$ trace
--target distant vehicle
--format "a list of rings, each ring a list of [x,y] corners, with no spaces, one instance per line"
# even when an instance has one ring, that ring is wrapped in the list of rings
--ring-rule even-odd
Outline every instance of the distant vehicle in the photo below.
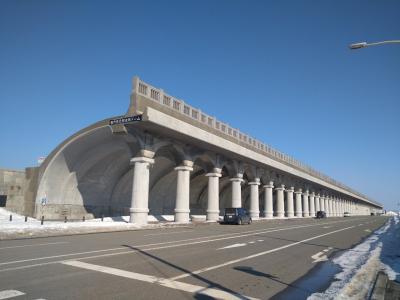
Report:
[[[225,209],[224,218],[224,223],[229,223],[241,225],[244,224],[249,224],[253,223],[251,218],[248,214],[246,210],[247,209],[239,208],[227,208]]]
[[[343,216],[346,217],[350,217],[350,213],[348,212],[344,212]]]
[[[324,218],[326,218],[326,212],[324,211],[317,211],[316,216],[317,219]]]

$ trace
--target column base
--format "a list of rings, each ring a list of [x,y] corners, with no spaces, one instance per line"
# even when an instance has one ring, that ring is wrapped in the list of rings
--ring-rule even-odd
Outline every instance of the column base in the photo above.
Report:
[[[277,217],[281,218],[285,217],[284,214],[284,212],[277,212]]]
[[[206,219],[208,221],[218,221],[219,219],[219,215],[220,211],[218,210],[207,210],[207,214]]]
[[[294,217],[294,212],[287,212],[287,217],[291,218]]]
[[[148,214],[149,210],[148,209],[134,208],[130,208],[130,216],[129,223],[135,223],[140,225],[144,225],[148,223]]]
[[[258,211],[249,211],[249,214],[252,219],[258,219],[260,216],[260,212]]]
[[[264,214],[263,214],[265,218],[272,219],[273,217],[273,213],[271,212],[264,212]]]
[[[302,212],[296,212],[296,217],[303,217]]]
[[[175,222],[184,223],[189,223],[190,219],[189,216],[190,210],[179,210],[175,209],[174,223]]]

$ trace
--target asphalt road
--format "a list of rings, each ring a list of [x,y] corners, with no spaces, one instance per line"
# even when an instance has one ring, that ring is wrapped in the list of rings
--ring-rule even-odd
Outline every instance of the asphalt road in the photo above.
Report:
[[[324,257],[352,247],[386,222],[387,217],[365,217],[331,218],[322,220],[304,219],[264,221],[243,226],[214,224],[163,229],[81,235],[23,240],[0,241],[0,299],[181,299],[268,299],[274,296],[279,298],[283,291],[300,289],[295,285],[301,277],[308,276]],[[317,291],[322,286],[314,285],[308,292]]]

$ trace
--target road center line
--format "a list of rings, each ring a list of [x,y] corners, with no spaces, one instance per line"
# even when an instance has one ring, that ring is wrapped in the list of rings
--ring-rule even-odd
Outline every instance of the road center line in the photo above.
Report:
[[[349,227],[348,227],[333,231],[302,240],[297,242],[292,243],[276,248],[258,253],[237,259],[233,260],[217,265],[205,268],[200,269],[195,271],[170,278],[168,279],[172,280],[175,280],[187,277],[205,272],[223,267],[240,262],[258,257],[264,255],[279,251],[305,242],[320,238],[321,237],[329,235],[346,230],[350,229],[355,227],[356,226],[351,226]]]
[[[35,244],[22,245],[14,246],[5,247],[1,247],[0,250],[4,249],[21,248],[27,247],[40,246],[52,245],[61,244],[65,244],[69,242],[54,242],[52,243]]]

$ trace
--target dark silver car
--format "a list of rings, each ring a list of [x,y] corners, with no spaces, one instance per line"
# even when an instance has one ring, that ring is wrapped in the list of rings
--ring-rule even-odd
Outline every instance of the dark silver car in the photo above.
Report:
[[[245,224],[249,224],[253,223],[251,218],[248,214],[246,210],[247,209],[239,208],[227,208],[225,209],[224,218],[224,223],[239,224],[237,225]]]

